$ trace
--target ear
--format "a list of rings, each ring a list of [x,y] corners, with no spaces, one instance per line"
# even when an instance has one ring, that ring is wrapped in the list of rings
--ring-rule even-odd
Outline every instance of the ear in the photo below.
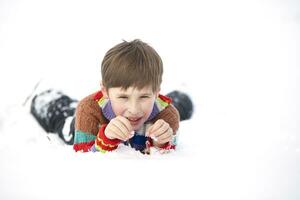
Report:
[[[108,90],[107,89],[103,84],[101,80],[100,85],[101,91],[104,97],[104,98],[108,98]]]
[[[160,91],[160,87],[155,93],[156,98],[158,98]]]

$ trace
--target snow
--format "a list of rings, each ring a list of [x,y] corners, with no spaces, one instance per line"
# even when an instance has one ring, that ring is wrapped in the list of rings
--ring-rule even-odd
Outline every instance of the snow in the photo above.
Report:
[[[234,1],[157,1],[142,2],[137,0],[123,1],[77,1],[65,0],[41,1],[1,0],[0,5],[0,68],[1,72],[0,87],[1,94],[0,115],[0,199],[95,199],[99,198],[166,199],[299,199],[300,170],[299,163],[300,151],[299,100],[299,64],[300,6],[297,1]],[[178,88],[190,94],[195,105],[195,112],[192,119],[181,123],[178,149],[167,154],[161,154],[153,149],[151,156],[143,155],[123,145],[113,153],[75,153],[70,146],[64,145],[54,134],[46,134],[29,113],[29,105],[23,106],[27,96],[31,93],[36,83],[42,80],[38,90],[53,88],[59,89],[77,100],[99,88],[100,64],[105,52],[117,42],[139,38],[149,43],[159,52],[164,62],[165,69],[162,94]]]

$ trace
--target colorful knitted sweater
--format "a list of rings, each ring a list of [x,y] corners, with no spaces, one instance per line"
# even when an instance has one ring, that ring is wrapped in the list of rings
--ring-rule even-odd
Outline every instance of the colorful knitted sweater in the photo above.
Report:
[[[80,101],[76,109],[75,122],[75,136],[73,148],[76,151],[87,152],[91,151],[93,152],[98,151],[103,152],[115,150],[121,142],[143,152],[147,148],[153,144],[152,139],[145,136],[146,127],[154,123],[159,119],[162,119],[168,123],[173,130],[174,134],[173,141],[161,148],[169,149],[171,148],[175,149],[176,143],[176,133],[179,127],[179,114],[175,107],[171,103],[171,99],[163,95],[159,95],[155,102],[151,113],[148,119],[140,129],[136,131],[134,135],[130,140],[123,142],[117,139],[112,140],[106,137],[104,133],[105,128],[109,121],[115,117],[116,117],[112,109],[110,101],[103,97],[102,91],[99,91],[86,97]]]

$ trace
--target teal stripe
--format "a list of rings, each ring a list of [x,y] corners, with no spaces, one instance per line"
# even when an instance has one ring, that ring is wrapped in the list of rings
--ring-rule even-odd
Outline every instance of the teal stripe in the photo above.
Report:
[[[74,144],[88,142],[92,141],[96,139],[96,136],[92,134],[87,133],[77,130],[75,132]]]

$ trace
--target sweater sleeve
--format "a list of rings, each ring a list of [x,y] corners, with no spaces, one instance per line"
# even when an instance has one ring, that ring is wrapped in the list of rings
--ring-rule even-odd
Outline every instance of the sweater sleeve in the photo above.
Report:
[[[158,119],[162,119],[168,123],[170,123],[169,124],[173,131],[173,137],[171,142],[168,142],[165,146],[161,147],[162,150],[165,151],[163,150],[175,149],[177,145],[177,140],[179,125],[180,118],[179,113],[175,107],[171,104],[170,104],[155,117],[152,121],[154,124]]]
[[[102,115],[102,111],[95,100],[94,102],[93,95],[89,95],[80,101],[77,106],[75,115],[76,117],[75,126],[75,130],[78,130],[82,132],[89,133],[95,136],[96,136],[99,130],[102,121],[103,124],[103,119],[101,119]]]
[[[179,122],[180,120],[179,113],[175,107],[171,104],[170,104],[163,110],[152,120],[153,122],[153,123],[159,119],[162,119],[168,123],[173,130],[174,135],[175,135],[179,127]]]
[[[94,147],[98,146],[97,145],[97,141],[99,141],[99,137],[98,136],[100,132],[101,128],[101,125],[105,125],[108,121],[104,117],[100,108],[97,103],[93,98],[93,94],[86,97],[79,102],[76,110],[75,117],[76,121],[75,122],[75,137],[73,147],[74,150],[84,152],[100,150]]]

